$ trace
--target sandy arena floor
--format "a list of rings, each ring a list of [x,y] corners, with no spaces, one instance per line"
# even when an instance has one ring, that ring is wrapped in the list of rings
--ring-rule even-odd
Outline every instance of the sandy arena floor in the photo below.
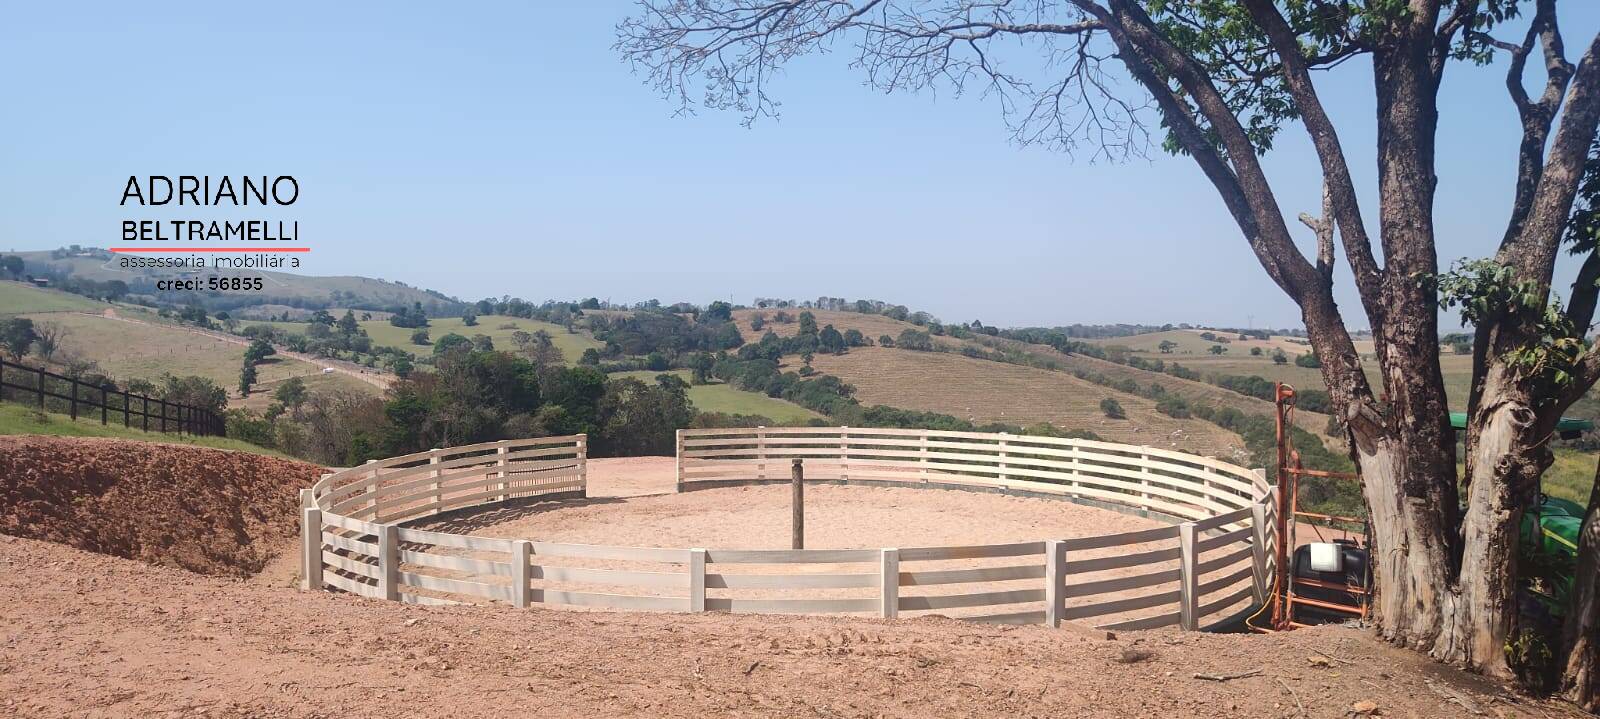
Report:
[[[559,542],[634,546],[760,549],[789,549],[792,493],[788,485],[747,486],[673,493],[673,459],[668,456],[591,461],[589,499],[531,506],[524,512],[495,512],[481,520],[447,524],[483,526],[473,534]],[[1162,522],[1066,502],[965,491],[899,487],[809,485],[805,488],[807,549],[951,546],[1060,539],[1164,526]]]

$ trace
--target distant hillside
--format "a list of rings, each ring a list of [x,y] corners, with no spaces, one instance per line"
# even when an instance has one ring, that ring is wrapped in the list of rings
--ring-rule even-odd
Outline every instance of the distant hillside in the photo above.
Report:
[[[1170,393],[1190,401],[1219,407],[1230,407],[1253,415],[1272,416],[1274,409],[1272,403],[1240,394],[1208,384],[1110,362],[1079,354],[1064,354],[1048,346],[989,336],[965,340],[947,336],[935,336],[930,338],[935,346],[958,352],[964,350],[990,352],[999,349],[1033,357],[1046,366],[1056,366],[1069,377],[1080,372],[1117,381],[1132,380],[1143,388],[1157,383]],[[811,310],[819,326],[831,324],[841,331],[856,329],[876,343],[881,335],[896,337],[907,329],[925,331],[923,327],[884,316],[842,311]],[[798,322],[774,323],[775,310],[740,310],[733,313],[747,341],[755,341],[768,329],[781,336],[793,335],[797,330]],[[1080,385],[1100,395],[1115,398],[1127,408],[1152,404],[1148,400],[1128,392],[1080,381]],[[1327,416],[1304,410],[1297,413],[1296,424],[1310,432],[1322,434],[1327,428]],[[862,367],[853,362],[846,365],[829,365],[842,372],[830,372],[854,384]],[[1200,419],[1179,420],[1181,423],[1206,426],[1192,431],[1195,436],[1203,436],[1218,428]],[[767,319],[762,331],[752,330],[751,321],[759,313]],[[784,310],[792,318],[797,317],[800,310]],[[1104,341],[1108,344],[1131,339],[1123,337]],[[1005,372],[1003,363],[993,362],[998,372]],[[1191,361],[1191,355],[1182,359],[1187,366]],[[822,370],[824,362],[819,357],[817,367]],[[1154,348],[1159,340],[1152,340],[1149,345]],[[1173,421],[1161,414],[1161,420]],[[1152,335],[1135,335],[1144,339]]]
[[[123,269],[117,265],[117,258],[103,250],[85,248],[75,252],[64,250],[31,251],[11,253],[23,258],[28,274],[58,282],[70,278],[104,282],[118,279],[127,284],[130,296],[180,304],[197,300],[210,311],[227,310],[258,305],[279,305],[295,308],[345,307],[370,310],[383,310],[420,303],[430,316],[458,315],[468,306],[450,296],[396,282],[357,276],[317,276],[261,270],[213,270]],[[207,276],[244,276],[265,278],[266,289],[257,292],[157,292],[155,282],[160,279],[188,276],[197,272]]]
[[[1243,457],[1244,441],[1235,434],[1203,420],[1171,418],[1155,411],[1153,401],[1080,380],[1068,373],[968,358],[952,353],[924,352],[879,348],[857,348],[844,355],[816,355],[813,366],[854,386],[861,402],[949,414],[976,423],[999,422],[1024,425],[1046,422],[1065,429],[1087,429],[1109,441],[1169,449],[1182,449],[1238,461]],[[1104,398],[1115,398],[1128,414],[1126,419],[1108,419],[1099,405]]]

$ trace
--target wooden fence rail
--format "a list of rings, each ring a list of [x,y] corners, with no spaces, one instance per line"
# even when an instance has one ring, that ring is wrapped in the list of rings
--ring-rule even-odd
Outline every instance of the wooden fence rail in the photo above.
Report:
[[[201,436],[225,436],[225,421],[221,416],[208,410],[84,382],[80,379],[0,359],[0,400],[34,405],[41,411],[57,410],[68,414],[75,421],[86,411],[91,419],[97,410],[101,425],[108,425],[119,416],[124,427]]]
[[[625,547],[488,538],[410,528],[409,521],[436,513],[525,497],[584,493],[585,436],[516,440],[438,450],[375,462],[326,476],[304,494],[305,588],[341,590],[365,596],[421,604],[494,602],[681,612],[824,613],[893,617],[930,612],[987,622],[1048,624],[1075,621],[1115,630],[1172,626],[1197,630],[1247,609],[1267,594],[1273,541],[1272,491],[1261,474],[1212,459],[1155,449],[1088,441],[966,433],[848,428],[759,428],[752,430],[687,430],[678,439],[679,486],[683,489],[786,480],[789,459],[803,457],[808,481],[907,484],[1043,495],[1170,520],[1169,526],[1103,535],[975,546],[842,549],[725,549]]]

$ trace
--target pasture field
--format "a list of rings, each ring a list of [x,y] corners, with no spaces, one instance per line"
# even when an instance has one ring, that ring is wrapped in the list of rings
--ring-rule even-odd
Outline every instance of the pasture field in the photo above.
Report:
[[[35,322],[54,322],[67,330],[56,359],[67,356],[93,360],[102,372],[122,382],[131,379],[155,380],[165,373],[202,376],[214,381],[234,395],[246,345],[228,342],[174,326],[147,325],[100,316],[71,313],[31,314]],[[259,386],[272,386],[292,376],[301,376],[322,386],[345,386],[375,391],[371,386],[343,375],[323,375],[317,365],[273,355],[258,365]],[[265,407],[265,395],[255,394],[250,399]]]
[[[485,315],[477,317],[477,325],[468,328],[459,317],[430,318],[428,331],[431,344],[419,345],[412,343],[411,338],[416,329],[397,327],[384,320],[375,319],[360,322],[360,326],[365,330],[376,346],[394,347],[415,354],[431,354],[432,343],[453,332],[469,338],[482,334],[490,337],[496,349],[514,351],[516,347],[512,337],[518,330],[530,333],[542,330],[550,334],[555,345],[561,351],[566,365],[574,365],[585,349],[602,349],[605,345],[584,332],[570,333],[562,326],[536,320],[504,316]],[[251,321],[242,321],[241,326],[266,325],[295,334],[303,333],[307,325],[301,322]],[[343,313],[334,313],[336,317]]]
[[[810,311],[815,317],[819,329],[830,324],[842,333],[850,329],[856,329],[875,344],[885,334],[897,338],[905,329],[926,330],[913,324],[883,316],[852,312],[817,310],[800,310],[792,309],[780,310],[790,315],[791,321],[786,323],[773,322],[773,318],[779,310],[736,310],[733,316],[746,342],[756,342],[769,330],[781,337],[796,335],[799,327],[798,317],[801,311]],[[761,331],[752,329],[751,321],[757,313],[766,315],[767,322]],[[962,344],[961,340],[946,336],[931,338],[937,343],[949,346],[958,346]]]
[[[1542,491],[1550,495],[1575,502],[1582,506],[1588,505],[1596,471],[1597,459],[1600,459],[1600,454],[1561,447],[1554,448],[1555,462],[1541,477]]]
[[[21,282],[0,281],[0,317],[49,312],[100,312],[110,305],[66,292],[37,288]]]
[[[1229,459],[1245,446],[1238,435],[1199,419],[1175,419],[1154,411],[1155,402],[1077,379],[1068,373],[975,359],[953,354],[878,348],[857,348],[844,355],[816,355],[812,366],[855,386],[857,398],[864,404],[884,404],[902,408],[944,413],[975,422],[1003,422],[1025,426],[1044,421],[1063,429],[1090,430],[1108,441],[1183,450]],[[1106,397],[1115,398],[1126,411],[1127,419],[1115,420],[1105,417],[1098,404]]]
[[[1231,335],[1233,342],[1221,345],[1229,350],[1221,355],[1210,354],[1208,350],[1214,343],[1201,339],[1197,330],[1176,330],[1095,341],[1107,348],[1119,346],[1131,348],[1134,356],[1149,360],[1161,360],[1168,363],[1177,362],[1204,375],[1256,375],[1269,380],[1284,382],[1303,389],[1325,389],[1320,369],[1296,366],[1291,358],[1309,350],[1303,345],[1290,345],[1299,349],[1285,349],[1292,361],[1282,365],[1272,362],[1272,344],[1292,341],[1297,338],[1274,337],[1267,341],[1256,340],[1242,341]],[[1471,377],[1471,356],[1454,354],[1445,349],[1440,356],[1441,369],[1452,409],[1458,411],[1465,410]],[[1383,392],[1383,383],[1378,371],[1370,340],[1357,343],[1367,375],[1375,390]],[[1178,342],[1180,346],[1169,353],[1160,353],[1158,347],[1162,340]],[[1260,356],[1250,354],[1250,347],[1264,348]]]
[[[769,397],[760,393],[741,390],[723,383],[718,382],[704,385],[691,385],[687,392],[696,409],[703,412],[717,412],[730,414],[758,415],[770,418],[779,425],[803,425],[809,420],[824,416],[788,401]],[[610,374],[609,377],[632,377],[652,384],[658,374],[674,374],[688,382],[690,374],[689,370],[677,370],[665,373],[645,370]]]
[[[1121,346],[1139,353],[1159,353],[1161,342],[1171,342],[1176,345],[1170,354],[1182,354],[1207,355],[1210,347],[1220,342],[1205,339],[1200,335],[1205,332],[1211,332],[1229,341],[1221,343],[1233,355],[1248,355],[1252,348],[1261,348],[1264,354],[1280,349],[1291,357],[1310,351],[1309,343],[1301,337],[1273,336],[1267,340],[1254,339],[1241,339],[1234,333],[1197,329],[1188,330],[1178,329],[1129,336],[1093,339],[1089,341],[1106,347]]]
[[[137,428],[123,428],[119,419],[103,426],[98,422],[98,412],[92,420],[85,414],[75,421],[65,414],[41,413],[25,405],[12,402],[0,402],[0,435],[43,435],[85,437],[106,437],[242,451],[288,459],[278,452],[238,440],[221,437],[199,437],[158,432],[145,432]]]

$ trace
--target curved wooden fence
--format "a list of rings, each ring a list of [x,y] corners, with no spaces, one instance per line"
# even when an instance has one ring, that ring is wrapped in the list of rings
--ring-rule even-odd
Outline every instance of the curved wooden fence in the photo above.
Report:
[[[1172,521],[1173,525],[1104,535],[973,546],[799,550],[624,547],[491,538],[412,528],[413,520],[456,509],[536,496],[582,496],[586,438],[579,436],[506,441],[397,457],[328,475],[304,494],[305,586],[428,605],[496,601],[522,607],[538,604],[635,610],[845,614],[889,617],[933,613],[982,621],[1056,625],[1064,619],[1116,630],[1176,626],[1192,630],[1222,621],[1260,602],[1269,578],[1273,532],[1272,491],[1261,474],[1210,458],[1112,443],[998,434],[855,428],[759,428],[680,431],[677,450],[679,490],[787,480],[792,459],[805,459],[806,481],[923,486],[1044,496]]]

